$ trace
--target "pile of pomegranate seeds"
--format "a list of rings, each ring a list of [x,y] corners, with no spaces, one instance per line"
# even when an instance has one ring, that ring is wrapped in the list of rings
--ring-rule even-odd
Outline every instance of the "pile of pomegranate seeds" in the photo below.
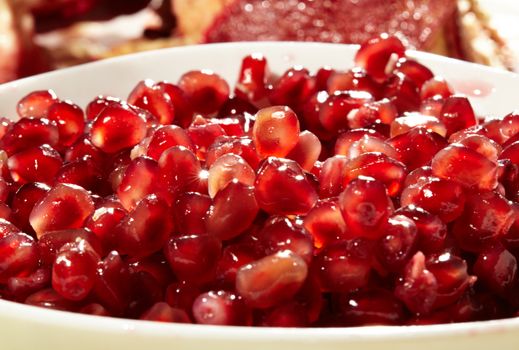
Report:
[[[277,77],[269,74],[265,57],[255,54],[244,58],[234,93],[219,75],[206,70],[187,72],[177,83],[142,81],[132,91],[127,102],[112,97],[98,96],[83,110],[72,102],[60,100],[52,91],[34,91],[18,102],[19,121],[0,119],[0,298],[28,304],[81,313],[159,321],[221,325],[308,327],[425,324],[472,321],[518,316],[519,304],[519,114],[512,113],[501,119],[479,120],[466,97],[455,95],[447,82],[407,55],[404,46],[394,37],[381,36],[362,45],[355,58],[355,67],[345,72],[322,68],[314,74],[298,66]]]

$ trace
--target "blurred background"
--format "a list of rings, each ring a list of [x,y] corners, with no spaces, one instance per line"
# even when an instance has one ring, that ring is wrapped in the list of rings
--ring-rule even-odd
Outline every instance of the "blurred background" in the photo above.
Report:
[[[139,51],[190,44],[244,40],[300,40],[357,43],[381,32],[389,32],[403,38],[410,47],[511,70],[518,70],[517,58],[519,51],[519,4],[513,0],[302,0],[63,0],[0,0],[0,83],[46,71],[100,59]]]

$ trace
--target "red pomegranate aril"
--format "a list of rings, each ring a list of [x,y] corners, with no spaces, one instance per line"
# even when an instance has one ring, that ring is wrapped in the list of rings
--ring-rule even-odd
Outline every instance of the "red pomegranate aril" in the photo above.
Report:
[[[11,294],[15,296],[17,300],[22,301],[29,295],[45,288],[49,287],[51,283],[51,271],[49,267],[42,267],[29,274],[25,276],[16,277],[12,277],[7,280],[7,289]]]
[[[118,197],[126,210],[133,210],[142,199],[150,194],[154,194],[161,198],[166,199],[165,189],[161,180],[159,164],[153,159],[146,157],[138,157],[131,161],[131,162],[126,169],[116,191]]]
[[[441,179],[430,177],[421,184],[407,188],[402,192],[401,199],[401,206],[405,206],[413,204],[424,209],[429,212],[438,216],[443,222],[448,223],[453,221],[462,214],[465,202],[465,195],[463,187],[460,184],[450,180]]]
[[[426,268],[435,276],[438,286],[438,295],[434,307],[435,309],[449,305],[451,305],[460,299],[469,286],[473,284],[476,280],[476,277],[470,276],[467,271],[467,262],[463,259],[449,253],[445,253],[441,254],[435,254],[427,258],[426,263]]]
[[[262,258],[240,268],[237,273],[236,280],[236,290],[246,303],[250,307],[263,309],[268,308],[288,300],[297,293],[303,284],[307,276],[308,268],[303,259],[292,252],[287,250],[275,253]]]
[[[363,43],[355,56],[354,61],[357,66],[364,68],[371,77],[377,81],[381,82],[385,80],[387,76],[386,71],[388,64],[391,60],[395,58],[397,59],[405,55],[405,47],[399,39],[393,36],[389,36],[386,34],[382,34],[379,36],[371,39]]]
[[[136,206],[115,228],[110,242],[114,242],[116,251],[117,250],[122,254],[127,254],[134,258],[142,258],[160,250],[164,245],[173,231],[173,222],[167,202],[156,195],[151,194],[143,198]]]
[[[405,75],[414,82],[416,86],[420,89],[424,83],[434,77],[434,76],[430,69],[418,62],[414,60],[403,57],[396,62],[394,71],[395,73],[399,72]]]
[[[463,145],[454,143],[448,146],[438,152],[433,158],[431,162],[432,171],[435,176],[445,179],[449,179],[457,182],[467,187],[483,190],[493,190],[497,185],[497,165],[476,151]]]
[[[425,257],[422,252],[418,251],[407,264],[403,274],[395,288],[395,294],[407,307],[410,311],[416,314],[427,314],[431,312],[437,300],[439,287],[435,275],[426,268]]]
[[[96,235],[105,246],[110,246],[114,243],[109,241],[112,239],[111,234],[115,228],[128,213],[127,211],[122,208],[120,208],[109,206],[103,206],[96,208],[94,212],[86,219],[85,223],[85,227]]]
[[[371,153],[365,153],[353,159],[349,160],[345,167],[344,177],[343,180],[345,186],[354,179],[360,176],[372,177],[382,182],[386,187],[387,191],[390,196],[396,196],[401,192],[406,174],[406,167],[400,162],[382,153],[373,152]]]
[[[65,162],[70,162],[86,158],[90,158],[100,167],[106,168],[110,164],[106,164],[107,156],[99,149],[92,144],[90,140],[86,137],[80,137],[78,141],[77,141],[65,151],[64,158]]]
[[[290,108],[281,106],[276,106],[260,109],[256,115],[256,120],[252,132],[252,138],[255,144],[258,153],[264,157],[273,156],[280,157],[284,157],[295,147],[298,142],[300,129],[298,119],[296,115]]]
[[[185,311],[191,315],[192,311],[192,306],[194,301],[201,293],[199,286],[193,284],[185,281],[180,281],[178,282],[174,282],[168,285],[166,289],[164,298],[167,303],[172,307],[181,309]]]
[[[250,244],[242,243],[228,244],[223,250],[221,258],[218,263],[217,270],[217,281],[225,287],[234,289],[237,271],[243,266],[256,260],[260,257],[255,248],[253,248]]]
[[[409,171],[411,171],[422,166],[429,164],[437,152],[444,148],[448,144],[446,140],[435,132],[433,132],[423,127],[414,127],[408,131],[391,138],[386,142],[395,148],[397,152],[397,159],[404,163]]]
[[[369,246],[365,241],[359,240],[337,241],[323,248],[315,257],[312,266],[320,283],[319,284],[323,292],[350,292],[363,287],[367,286],[372,269],[371,254]]]
[[[90,102],[89,102],[85,109],[85,117],[87,121],[91,121],[95,119],[103,109],[110,105],[114,103],[121,103],[121,100],[119,98],[108,96],[99,95],[95,98]]]
[[[346,72],[336,71],[331,73],[327,81],[326,90],[329,94],[333,94],[339,91],[346,91],[351,90],[368,92],[373,96],[378,97],[380,94],[380,85],[376,82],[375,82],[371,76],[367,74],[365,70],[359,67],[354,67]]]
[[[335,143],[334,151],[336,155],[347,155],[350,151],[354,144],[358,141],[365,138],[370,140],[374,139],[378,139],[382,141],[386,138],[377,132],[371,129],[367,129],[357,129],[349,130],[340,134],[339,135]]]
[[[340,318],[344,321],[346,326],[388,325],[397,325],[402,323],[406,317],[402,303],[389,291],[382,289],[374,289],[359,292],[352,294],[344,294],[339,297],[340,314]]]
[[[17,107],[17,112],[20,118],[26,118],[31,117],[42,118],[46,117],[49,107],[58,100],[56,95],[53,90],[41,90],[32,92],[25,96],[18,102]]]
[[[184,192],[195,191],[202,191],[204,188],[207,189],[207,181],[208,173],[201,168],[200,162],[192,151],[182,146],[176,146],[166,150],[159,159],[160,174],[163,182],[170,194],[174,196]]]
[[[206,120],[201,117],[197,117],[194,121],[192,125],[187,129],[188,136],[192,141],[195,147],[197,157],[201,160],[205,160],[207,152],[210,146],[214,143],[217,138],[222,136],[226,136],[224,129],[219,125],[214,123],[210,123]]]
[[[389,217],[384,234],[378,239],[376,250],[376,256],[381,265],[387,270],[397,272],[405,265],[416,251],[417,232],[417,228],[413,220],[410,219],[403,215],[396,214]]]
[[[142,314],[140,318],[141,320],[161,322],[184,323],[192,323],[188,315],[184,310],[173,308],[164,302],[157,302],[152,307]]]
[[[417,237],[416,248],[425,253],[439,252],[444,247],[447,234],[447,226],[440,218],[420,208],[413,205],[408,205],[410,206],[402,207],[395,211],[395,214],[403,215],[413,220],[417,229]]]
[[[281,158],[269,157],[263,161],[258,170],[255,185],[255,195],[260,208],[270,214],[292,215],[304,214],[308,212],[314,205],[318,198],[317,194],[315,189],[305,176],[303,171],[299,165],[294,161]]]
[[[54,149],[48,145],[43,145],[24,150],[13,155],[9,158],[7,163],[9,168],[12,179],[17,183],[22,184],[33,182],[41,182],[49,184],[53,183],[54,178],[58,172],[63,162],[63,161],[59,153]]]
[[[215,195],[212,205],[205,220],[207,232],[223,240],[227,240],[238,236],[246,230],[252,223],[258,214],[259,208],[254,193],[254,188],[236,180],[232,180]]]
[[[464,250],[472,252],[480,252],[500,239],[505,235],[512,225],[514,221],[514,212],[512,207],[508,201],[500,195],[494,192],[478,192],[473,193],[467,193],[463,214],[454,222],[452,232],[457,241],[458,246]]]
[[[65,229],[79,228],[83,225],[85,220],[94,210],[94,204],[90,195],[85,189],[76,185],[68,184],[57,184],[50,190],[42,200],[35,205],[30,214],[29,221],[34,230],[39,238],[49,231]]]
[[[236,181],[248,186],[253,186],[256,176],[254,171],[241,156],[230,153],[223,155],[216,160],[209,169],[208,176],[208,194],[213,198],[232,181]]]
[[[211,167],[216,160],[225,154],[232,153],[242,157],[253,169],[257,169],[261,159],[256,150],[254,143],[251,138],[247,137],[223,136],[219,136],[215,141],[208,149],[206,159],[206,166]]]
[[[445,137],[447,133],[446,127],[437,117],[424,115],[415,111],[410,113],[406,113],[402,116],[397,118],[391,123],[390,136],[393,137],[403,134],[410,131],[412,129],[417,127],[421,127],[425,129],[430,132],[434,132],[440,136]]]
[[[59,294],[52,288],[45,288],[34,293],[27,297],[24,304],[31,305],[41,307],[49,309],[67,311],[77,311],[78,307],[76,303],[63,297]]]
[[[421,102],[419,90],[413,81],[403,74],[401,73],[396,73],[391,76],[388,79],[384,84],[383,94],[387,98],[394,104],[400,114],[407,112],[415,111],[419,110]]]
[[[481,282],[491,290],[499,295],[503,296],[512,289],[517,282],[517,271],[518,265],[516,257],[509,251],[502,246],[498,244],[494,246],[484,249],[478,256],[474,266],[474,273],[478,278],[478,282]]]
[[[80,228],[82,229],[68,229],[48,232],[38,240],[38,245],[40,253],[41,263],[45,266],[51,266],[55,259],[57,254],[61,247],[68,243],[72,243],[81,240],[87,241],[97,254],[101,256],[105,253],[102,245],[98,238],[93,233],[86,229]]]
[[[318,178],[319,186],[319,194],[320,198],[325,198],[336,197],[343,191],[344,187],[344,175],[346,170],[346,166],[348,162],[348,158],[341,156],[332,156],[334,157],[327,158],[322,165],[322,169],[320,170]]]
[[[59,145],[62,147],[66,147],[70,146],[79,139],[80,136],[83,135],[85,126],[85,120],[83,112],[80,107],[68,101],[61,101],[53,104],[48,108],[47,118],[51,121],[55,122],[59,131]]]
[[[494,141],[482,135],[476,135],[467,135],[464,137],[453,141],[453,137],[449,138],[449,142],[455,142],[463,145],[474,150],[493,162],[497,162],[500,154],[503,152],[501,146]]]
[[[373,97],[369,92],[363,91],[347,90],[349,91],[341,91],[329,96],[324,103],[320,106],[319,113],[319,120],[324,129],[328,131],[336,134],[341,131],[349,129],[348,116],[349,113],[359,108],[365,104],[373,101]]]
[[[222,252],[222,244],[220,240],[214,236],[206,234],[192,235],[176,236],[171,238],[164,247],[164,253],[169,264],[176,277],[196,284],[210,281],[215,277],[217,264]]]
[[[258,234],[258,238],[260,247],[264,248],[266,255],[281,251],[289,250],[304,260],[309,265],[313,257],[313,240],[311,235],[305,228],[302,221],[298,220],[292,220],[286,217],[280,216],[274,216],[266,220],[262,229]]]
[[[347,229],[336,198],[330,198],[318,201],[314,207],[304,218],[304,226],[308,232],[312,235],[315,247],[319,249],[328,245],[337,240],[341,240],[345,238]]]
[[[179,80],[178,85],[185,93],[193,110],[204,115],[209,115],[218,111],[226,100],[228,99],[230,92],[229,86],[225,80],[210,70],[203,70],[199,71],[191,71],[184,74]]]
[[[57,145],[59,140],[59,134],[58,127],[55,122],[42,118],[23,118],[11,125],[7,130],[0,143],[1,149],[5,151],[10,156],[19,152],[46,144],[46,145],[53,146]]]
[[[186,128],[192,123],[193,117],[194,112],[192,107],[185,92],[178,86],[167,82],[158,82],[157,84],[169,97],[174,107],[174,123],[182,127],[182,128]]]
[[[82,300],[87,297],[94,285],[95,281],[96,270],[97,264],[100,258],[86,240],[79,240],[66,244],[60,248],[52,268],[52,285],[55,290],[66,299],[77,301]]]
[[[2,218],[0,218],[0,239],[1,239],[8,236],[12,234],[21,233],[23,232],[17,227],[7,220]]]
[[[175,231],[183,235],[192,234],[203,234],[207,232],[206,225],[206,219],[211,206],[213,203],[210,197],[207,195],[196,192],[185,192],[179,196],[172,208],[175,222]]]
[[[128,291],[130,287],[130,277],[127,265],[117,251],[110,251],[103,260],[98,263],[96,271],[96,277],[94,286],[92,292],[96,299],[112,313],[116,315],[122,314],[126,308],[130,297]]]
[[[244,133],[249,134],[254,124],[255,120],[255,115],[259,109],[247,100],[242,99],[238,97],[231,97],[223,104],[218,113],[217,118],[234,118],[239,120]]]
[[[365,128],[377,123],[387,124],[391,124],[396,117],[398,116],[396,108],[390,100],[386,99],[383,99],[378,101],[368,102],[361,106],[357,110],[353,110],[347,115],[348,121],[349,128]]]
[[[241,297],[231,292],[221,290],[219,291],[210,291],[199,295],[195,300],[193,304],[193,312],[194,318],[198,324],[221,325],[248,326],[252,324],[252,312],[245,304]]]
[[[183,146],[192,151],[195,150],[194,146],[190,139],[185,130],[175,125],[164,125],[155,130],[149,142],[147,149],[147,155],[152,158],[158,160],[165,150],[175,146]]]
[[[136,145],[146,137],[146,120],[127,105],[120,103],[112,103],[102,110],[93,121],[89,135],[92,144],[107,153],[113,154]]]
[[[242,120],[237,117],[230,117],[226,118],[212,118],[208,119],[209,124],[210,123],[219,125],[224,131],[226,135],[231,136],[236,136],[238,137],[245,136],[245,131],[242,124]]]
[[[110,184],[105,180],[103,171],[98,166],[90,157],[78,160],[64,164],[57,173],[55,179],[56,183],[68,183],[78,185],[91,192],[101,195],[108,195],[111,191]]]
[[[432,78],[422,84],[420,92],[420,96],[422,100],[425,100],[433,98],[437,99],[438,98],[447,98],[453,95],[453,91],[447,82],[442,78],[437,76]]]
[[[128,97],[128,103],[134,105],[147,111],[154,115],[162,125],[172,124],[175,118],[175,109],[170,97],[164,90],[163,86],[157,84],[153,81],[148,79],[138,83]]]
[[[347,234],[353,238],[359,238],[378,239],[383,235],[387,226],[387,221],[393,210],[393,206],[383,183],[372,178],[364,177],[359,177],[349,183],[339,197],[339,206],[347,227]]]
[[[268,76],[267,60],[262,54],[256,53],[243,57],[242,61],[240,71],[234,92],[237,97],[253,102],[257,101],[265,97],[267,93],[266,84]]]
[[[20,277],[28,275],[38,267],[39,254],[37,245],[33,237],[21,232],[14,232],[1,238],[0,239],[0,284],[5,284],[9,278],[16,277]]]
[[[107,309],[103,306],[97,303],[90,303],[81,308],[78,312],[84,314],[92,315],[97,316],[111,316]]]
[[[308,327],[309,322],[306,310],[299,304],[292,301],[293,302],[284,303],[267,310],[262,316],[260,321],[258,322],[260,326],[267,327],[288,327],[292,328],[297,327]]]
[[[321,143],[316,135],[307,130],[300,132],[298,142],[292,150],[285,156],[289,159],[295,160],[306,171],[310,171],[315,163],[318,159],[321,153]]]
[[[454,95],[445,99],[439,118],[445,125],[447,129],[447,135],[451,135],[453,133],[477,124],[476,116],[468,99],[463,96]]]
[[[288,69],[273,85],[268,94],[268,98],[271,105],[283,105],[291,108],[295,108],[305,102],[315,91],[314,84],[310,77],[308,70],[301,66],[295,66],[295,67]]]

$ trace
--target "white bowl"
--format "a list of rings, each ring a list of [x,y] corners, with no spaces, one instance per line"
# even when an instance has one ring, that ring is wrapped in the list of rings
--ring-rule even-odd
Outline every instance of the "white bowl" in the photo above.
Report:
[[[85,350],[104,349],[119,350],[164,349],[187,350],[285,350],[289,349],[308,350],[333,350],[337,349],[362,350],[404,349],[485,350],[492,348],[503,350],[519,350],[519,318],[459,324],[424,326],[292,329],[205,326],[161,323],[91,316],[44,309],[0,300],[0,349],[11,350],[44,349],[55,350],[64,349]],[[265,53],[272,71],[280,72],[297,63],[314,70],[325,65],[343,69],[351,67],[356,46],[308,43],[234,43],[176,48],[132,55],[79,66],[0,85],[0,116],[14,117],[16,101],[30,91],[53,88],[61,98],[67,98],[84,105],[96,95],[103,94],[125,97],[138,81],[145,78],[176,81],[181,74],[192,69],[208,68],[220,73],[231,82],[235,81],[242,57],[253,52]],[[424,53],[412,52],[411,56],[424,63],[436,73],[445,77],[458,89],[468,93],[479,115],[503,116],[517,107],[516,89],[519,85],[519,75]]]

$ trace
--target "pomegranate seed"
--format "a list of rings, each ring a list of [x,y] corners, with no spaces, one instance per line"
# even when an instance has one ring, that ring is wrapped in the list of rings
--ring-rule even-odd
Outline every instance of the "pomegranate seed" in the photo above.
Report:
[[[258,235],[259,245],[264,248],[267,255],[281,251],[289,250],[304,260],[309,265],[313,256],[313,242],[312,237],[304,227],[302,222],[299,220],[294,221],[286,217],[278,216],[273,216],[267,220]]]
[[[129,255],[135,258],[139,258],[147,256],[161,249],[169,237],[173,230],[173,221],[170,215],[168,204],[162,199],[152,194],[143,198],[136,206],[117,226],[113,233],[113,237],[111,241],[115,243],[117,249],[120,253]]]
[[[229,117],[227,118],[212,118],[208,119],[208,123],[216,124],[220,126],[226,135],[231,136],[235,136],[240,137],[245,135],[244,129],[242,125],[242,119]]]
[[[426,261],[426,267],[434,276],[438,284],[438,295],[434,307],[434,309],[452,304],[461,298],[466,289],[475,282],[475,277],[469,275],[467,271],[467,264],[465,260],[449,253],[431,255]]]
[[[39,238],[38,243],[41,260],[44,266],[52,266],[58,252],[65,244],[83,240],[89,243],[89,245],[98,255],[103,256],[104,251],[100,241],[93,233],[85,229],[65,229],[67,230],[49,231],[43,236]]]
[[[79,313],[98,316],[111,316],[109,312],[107,311],[105,307],[97,303],[92,303],[86,305],[79,310]]]
[[[304,218],[304,226],[314,239],[314,245],[317,249],[328,245],[337,240],[341,240],[346,238],[346,232],[347,228],[338,205],[338,201],[334,198],[329,198],[317,202],[316,204]]]
[[[226,135],[224,129],[220,125],[213,123],[209,123],[201,117],[197,117],[193,123],[188,129],[187,132],[193,143],[196,149],[197,157],[201,160],[205,160],[207,152],[209,148],[215,141],[219,137]]]
[[[425,129],[430,132],[433,132],[440,135],[440,136],[445,137],[447,133],[446,127],[437,117],[424,115],[420,113],[416,112],[409,112],[411,113],[406,113],[402,116],[395,119],[391,122],[390,136],[393,137],[409,132],[412,128],[421,127]]]
[[[195,300],[201,292],[198,286],[184,281],[178,282],[173,282],[166,288],[165,297],[166,302],[172,307],[181,309],[192,315],[192,306]]]
[[[64,159],[66,162],[70,162],[86,158],[91,158],[97,166],[105,168],[106,164],[107,158],[105,154],[99,149],[92,144],[89,139],[85,137],[82,137],[66,150]]]
[[[368,102],[357,109],[350,112],[347,116],[348,120],[348,124],[350,128],[364,128],[376,123],[391,124],[397,116],[397,110],[393,103],[387,99],[383,99],[381,100],[372,102]]]
[[[252,313],[245,304],[240,296],[230,292],[224,291],[209,291],[198,296],[193,303],[193,314],[195,319],[198,324],[248,326],[252,323]]]
[[[260,158],[256,151],[254,144],[251,138],[247,137],[221,136],[215,140],[215,141],[209,148],[207,152],[206,165],[210,168],[216,160],[225,154],[232,153],[242,157],[253,169],[257,169],[260,162]]]
[[[341,91],[329,96],[319,109],[319,120],[322,126],[328,131],[336,133],[340,131],[348,129],[348,114],[365,104],[373,101],[373,98],[371,94],[365,91],[360,91],[351,90],[347,91]]]
[[[266,311],[262,318],[260,325],[267,327],[306,327],[309,323],[308,318],[304,309],[298,304],[294,302],[291,302],[276,306]]]
[[[66,147],[70,146],[80,138],[83,134],[85,126],[85,121],[83,112],[80,107],[68,101],[61,101],[53,104],[48,108],[47,118],[51,121],[55,122],[58,128],[59,134],[59,145],[62,147]]]
[[[151,308],[142,314],[140,318],[142,320],[163,322],[184,323],[191,323],[190,319],[188,315],[184,310],[173,308],[164,302],[159,302],[154,304]]]
[[[312,185],[306,178],[303,171],[295,161],[280,158],[270,157],[263,162],[258,170],[255,185],[255,195],[260,208],[271,214],[294,215],[307,213],[313,206],[317,200],[317,194],[315,189]]]
[[[460,247],[465,250],[475,252],[479,252],[486,247],[503,237],[512,225],[514,221],[514,212],[512,207],[506,199],[497,193],[491,192],[481,192],[479,193],[467,193],[466,200],[463,213],[454,223],[452,231]]]
[[[50,146],[53,146],[57,145],[59,138],[59,133],[58,128],[54,122],[47,119],[27,118],[23,118],[10,126],[1,140],[0,146],[9,156],[19,152],[46,144]]]
[[[414,60],[403,57],[396,62],[394,72],[397,73],[401,73],[405,75],[414,82],[416,86],[420,89],[424,83],[434,77],[432,72],[425,66]]]
[[[192,191],[202,191],[205,183],[206,188],[208,173],[202,170],[200,163],[192,151],[182,146],[176,146],[168,149],[163,153],[159,160],[160,174],[163,182],[170,193],[175,196],[180,193]]]
[[[43,145],[38,147],[30,148],[15,154],[9,158],[7,164],[8,164],[12,179],[19,184],[23,184],[33,182],[42,182],[50,184],[52,183],[62,164],[62,159],[58,152],[48,145]]]
[[[344,188],[344,175],[346,171],[346,167],[348,162],[347,158],[343,156],[334,156],[325,160],[322,166],[322,168],[318,176],[319,180],[319,194],[321,198],[326,198],[338,196],[342,192]]]
[[[402,303],[389,292],[382,289],[375,289],[349,294],[341,295],[339,302],[341,320],[344,320],[346,326],[389,325],[396,325],[400,324],[404,321],[405,317],[404,309]]]
[[[421,87],[420,94],[421,99],[425,100],[433,98],[447,98],[453,95],[453,90],[443,78],[439,77],[434,77],[423,83]]]
[[[112,246],[115,243],[109,241],[112,239],[111,234],[122,219],[128,214],[125,209],[111,206],[101,206],[96,208],[94,212],[86,219],[85,227],[93,233],[106,245]]]
[[[243,58],[242,61],[239,75],[234,92],[237,97],[250,101],[257,101],[265,97],[267,93],[266,84],[268,71],[267,66],[267,60],[262,54],[254,53]]]
[[[236,275],[239,268],[256,260],[260,257],[255,250],[250,244],[239,243],[226,246],[223,250],[222,255],[217,267],[217,278],[225,287],[234,288],[236,280]]]
[[[146,135],[146,122],[144,118],[138,114],[127,105],[120,103],[112,103],[103,109],[93,121],[89,135],[92,144],[107,153],[116,153],[124,149],[134,146],[144,139]]]
[[[380,92],[380,87],[378,83],[374,81],[372,77],[366,73],[364,69],[357,67],[355,67],[345,72],[340,72],[338,71],[331,73],[327,83],[327,92],[332,95],[339,91],[349,91],[347,90],[363,91],[367,92],[374,96],[379,96]]]
[[[381,238],[378,241],[376,256],[381,265],[391,271],[399,271],[410,259],[415,252],[417,237],[417,228],[413,220],[410,219],[403,215],[394,215],[389,217],[385,231]]]
[[[307,276],[308,270],[307,266],[303,259],[292,252],[287,250],[270,255],[242,267],[238,270],[236,278],[236,290],[250,307],[265,309],[281,303],[291,298],[302,286]]]
[[[218,75],[209,70],[204,70],[200,71],[191,71],[181,76],[178,85],[186,94],[186,96],[195,112],[198,112],[204,115],[208,115],[217,112],[228,98],[230,91],[227,82]]]
[[[231,182],[236,181],[245,185],[249,186],[253,185],[256,177],[254,171],[241,156],[230,153],[221,156],[215,161],[209,170],[208,179],[208,193],[213,199],[217,194],[218,192],[224,188]]]
[[[32,294],[25,300],[25,304],[41,307],[49,309],[67,311],[76,311],[78,308],[76,304],[72,301],[64,298],[54,290],[50,288],[46,288],[38,291]]]
[[[396,73],[389,77],[387,81],[384,84],[384,88],[383,95],[387,98],[394,104],[398,112],[401,114],[405,112],[416,111],[419,109],[421,102],[419,90],[413,81],[405,75],[401,73]]]
[[[171,147],[178,146],[182,146],[192,151],[195,150],[194,146],[187,134],[183,129],[175,125],[166,125],[160,127],[154,131],[153,135],[152,135],[147,148],[147,155],[153,159],[158,160],[163,153],[165,151]]]
[[[30,214],[29,221],[39,238],[47,232],[55,230],[73,228],[80,228],[83,224],[85,220],[94,210],[94,204],[88,192],[79,186],[68,184],[58,184],[50,190],[42,200],[35,205]]]
[[[431,162],[432,170],[434,175],[444,179],[449,179],[458,182],[467,187],[477,188],[481,190],[493,190],[497,185],[497,165],[476,151],[460,144],[451,144],[438,152],[433,158]]]
[[[206,217],[212,204],[211,198],[207,195],[195,192],[186,192],[179,196],[173,208],[173,212],[175,220],[176,231],[185,234],[201,234],[206,233]]]
[[[425,257],[422,252],[417,252],[407,264],[405,268],[403,276],[396,287],[395,294],[400,300],[402,300],[410,311],[417,314],[427,314],[432,311],[438,295],[438,282],[434,274],[429,271],[426,267],[425,261]]]
[[[37,268],[39,256],[38,252],[37,245],[33,238],[21,232],[13,232],[1,238],[0,239],[0,283],[5,284],[9,278],[27,276]]]
[[[400,208],[394,213],[403,215],[413,220],[417,229],[417,240],[416,245],[417,249],[426,253],[438,252],[443,248],[447,235],[447,228],[445,223],[438,217],[420,208],[410,204],[409,206]]]
[[[367,285],[371,272],[371,259],[369,249],[366,243],[360,240],[351,240],[349,241],[338,241],[331,244],[318,253],[313,262],[313,267],[316,271],[320,284],[322,290],[326,292],[350,292]]]
[[[480,135],[468,135],[464,137],[456,140],[452,140],[453,136],[449,139],[450,143],[455,142],[463,145],[474,150],[493,162],[497,162],[502,150],[501,146],[494,141],[484,136]]]
[[[454,95],[446,98],[439,116],[440,121],[444,123],[447,129],[447,135],[451,135],[453,133],[466,128],[476,125],[477,123],[475,115],[471,105],[469,101],[466,97]]]
[[[158,119],[161,124],[171,124],[175,118],[175,110],[174,105],[169,95],[165,91],[164,87],[155,83],[154,81],[148,79],[140,82],[137,85],[130,94],[128,98],[128,103],[134,105],[147,111],[154,115]]]
[[[108,195],[111,191],[109,183],[105,179],[102,171],[91,158],[87,157],[87,158],[74,161],[64,164],[56,175],[55,179],[56,183],[68,183],[78,185],[91,192],[103,195]]]
[[[116,104],[121,103],[121,100],[115,97],[99,95],[90,102],[87,106],[85,110],[85,116],[87,121],[91,121],[95,119],[103,109],[112,104]]]
[[[344,184],[346,185],[352,180],[360,176],[372,177],[384,183],[390,196],[394,196],[400,193],[406,174],[406,169],[403,164],[389,157],[382,153],[372,152],[374,153],[365,153],[349,161],[345,166]]]
[[[268,96],[271,105],[282,105],[294,108],[303,103],[315,92],[315,87],[310,77],[308,70],[300,66],[296,66],[289,69],[274,83]]]
[[[215,278],[217,263],[221,255],[222,245],[219,239],[211,235],[203,234],[205,235],[189,235],[176,237],[172,237],[166,244],[164,248],[164,252],[171,268],[178,278],[193,283],[203,283]]]
[[[256,115],[256,120],[252,132],[252,138],[255,144],[258,153],[264,157],[271,156],[284,157],[295,147],[298,142],[299,136],[299,123],[296,115],[289,107],[270,107],[260,110]]]
[[[158,82],[157,85],[163,90],[166,95],[168,95],[174,107],[174,120],[175,124],[185,128],[189,127],[193,119],[193,109],[190,103],[186,94],[181,88],[176,85],[166,82]]]
[[[232,180],[215,195],[213,204],[206,218],[206,224],[207,232],[223,240],[227,240],[238,236],[246,230],[252,223],[256,217],[259,209],[254,193],[254,188],[236,180]]]
[[[39,268],[33,272],[26,276],[20,277],[10,277],[7,281],[7,288],[10,293],[23,302],[29,295],[34,293],[45,288],[49,287],[51,282],[51,272],[50,268],[45,267],[43,268]]]
[[[347,232],[351,237],[360,238],[376,239],[382,237],[387,226],[387,221],[393,210],[392,204],[385,187],[380,181],[371,178],[363,177],[359,177],[348,184],[339,198],[339,206],[345,222],[348,228]]]
[[[405,54],[405,48],[401,41],[397,38],[386,34],[383,34],[363,43],[357,52],[354,59],[356,65],[365,69],[370,76],[377,81],[381,82],[386,79],[386,68],[391,59],[403,57]]]
[[[474,266],[474,272],[480,281],[491,290],[500,295],[505,295],[517,282],[517,268],[518,266],[516,257],[509,251],[500,245],[496,245],[496,246],[485,249],[479,254]]]
[[[18,102],[17,107],[17,112],[20,118],[26,118],[30,117],[43,118],[47,116],[48,109],[53,103],[57,101],[57,97],[53,90],[41,90],[32,92],[25,96]]]
[[[318,159],[321,152],[321,143],[316,135],[309,131],[305,130],[300,133],[299,136],[298,142],[292,150],[288,153],[287,158],[294,160],[306,171],[310,171],[315,163]]]
[[[77,301],[85,298],[93,287],[95,281],[96,267],[99,257],[86,240],[79,240],[72,243],[67,243],[59,250],[52,268],[52,285],[55,290],[66,299]]]

